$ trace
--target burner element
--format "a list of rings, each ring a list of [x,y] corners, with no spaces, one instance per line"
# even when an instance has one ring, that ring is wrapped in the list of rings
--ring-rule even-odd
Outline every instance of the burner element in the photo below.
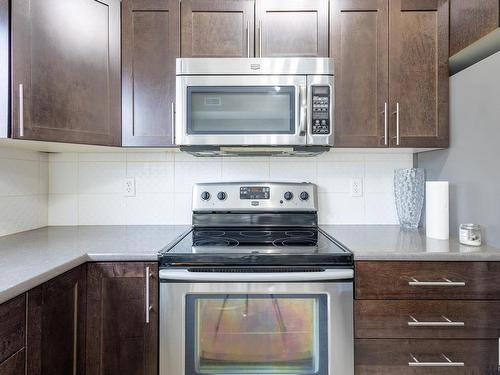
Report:
[[[202,237],[202,239],[210,237],[222,237],[227,233],[224,231],[200,231],[198,234],[198,236]]]
[[[236,240],[231,238],[226,238],[215,237],[211,238],[205,238],[195,241],[194,246],[205,246],[209,247],[213,246],[222,247],[220,246],[227,247],[235,247],[239,245],[239,241]]]
[[[273,245],[277,247],[288,246],[315,246],[317,245],[317,241],[312,239],[306,238],[282,238],[276,240],[272,242]]]
[[[286,230],[285,235],[292,237],[310,237],[314,236],[314,232],[313,231],[299,230],[295,231],[287,231]]]
[[[267,237],[271,236],[271,232],[269,231],[242,231],[238,233],[243,237],[256,238],[263,237]]]

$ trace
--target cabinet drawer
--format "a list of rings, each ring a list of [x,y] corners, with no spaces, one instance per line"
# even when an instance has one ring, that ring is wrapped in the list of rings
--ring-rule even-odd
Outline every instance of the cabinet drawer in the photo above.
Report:
[[[500,301],[485,301],[421,300],[417,301],[413,300],[356,300],[355,305],[355,338],[403,338],[468,339],[472,338],[493,339],[500,337]]]
[[[391,262],[361,261],[355,264],[356,299],[482,299],[500,299],[500,262]]]
[[[392,375],[422,374],[429,375],[437,374],[442,375],[489,375],[498,374],[498,340],[406,340],[356,339],[355,344],[355,375],[375,374]]]
[[[25,339],[25,315],[26,311],[25,298],[24,294],[0,305],[0,363],[24,347]]]

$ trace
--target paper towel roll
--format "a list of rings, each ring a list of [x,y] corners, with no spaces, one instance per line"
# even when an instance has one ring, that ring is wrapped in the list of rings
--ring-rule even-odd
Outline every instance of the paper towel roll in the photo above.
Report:
[[[430,238],[445,240],[449,240],[449,183],[446,181],[428,181],[426,184],[426,236]]]

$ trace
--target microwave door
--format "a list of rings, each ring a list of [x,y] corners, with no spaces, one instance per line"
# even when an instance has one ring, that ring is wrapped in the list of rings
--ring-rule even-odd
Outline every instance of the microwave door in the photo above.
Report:
[[[301,146],[306,144],[307,132],[307,88],[305,76],[177,76],[176,144],[183,146],[191,145],[258,146]]]

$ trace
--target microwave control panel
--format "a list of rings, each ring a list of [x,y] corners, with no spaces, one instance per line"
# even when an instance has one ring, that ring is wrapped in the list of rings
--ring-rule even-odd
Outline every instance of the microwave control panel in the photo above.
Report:
[[[312,86],[312,134],[316,134],[320,135],[329,134],[330,132],[330,86]]]

